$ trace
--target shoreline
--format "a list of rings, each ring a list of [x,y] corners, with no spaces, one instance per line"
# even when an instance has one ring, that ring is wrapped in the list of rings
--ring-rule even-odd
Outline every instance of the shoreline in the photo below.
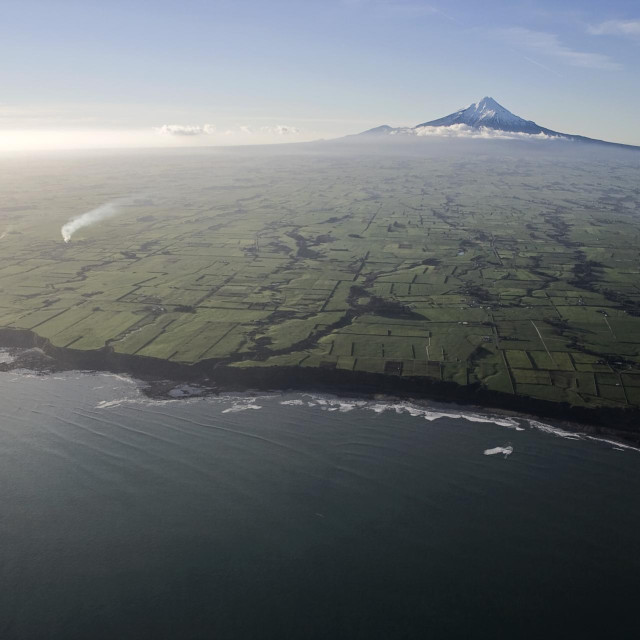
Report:
[[[168,393],[180,385],[198,385],[208,395],[233,392],[242,393],[255,391],[272,392],[293,391],[330,394],[340,397],[374,398],[381,395],[387,398],[416,402],[427,400],[456,405],[461,408],[483,411],[489,410],[501,415],[537,420],[552,420],[568,431],[589,435],[613,437],[630,444],[640,445],[640,409],[596,408],[592,409],[487,390],[477,385],[463,387],[451,382],[441,382],[412,377],[405,377],[345,370],[279,366],[243,368],[232,367],[223,360],[204,361],[190,365],[141,356],[117,353],[107,347],[99,350],[81,351],[55,346],[30,330],[0,329],[0,348],[25,350],[14,361],[0,364],[0,371],[27,369],[42,372],[81,370],[128,375],[144,383],[141,387],[143,393],[153,399],[179,398]]]

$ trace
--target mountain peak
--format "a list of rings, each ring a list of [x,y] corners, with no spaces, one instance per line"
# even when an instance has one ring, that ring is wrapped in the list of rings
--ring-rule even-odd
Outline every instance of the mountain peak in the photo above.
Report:
[[[484,105],[493,107],[497,107],[504,108],[498,103],[490,96],[486,96],[482,98],[482,100],[477,104]]]
[[[535,134],[542,132],[542,128],[532,121],[527,121],[514,114],[501,105],[491,97],[485,96],[482,100],[447,116],[440,119],[419,124],[415,128],[435,126],[450,126],[456,124],[462,124],[476,128],[484,127],[512,132],[521,132]]]
[[[467,109],[467,111],[473,110],[477,113],[487,113],[489,112],[510,114],[511,116],[515,116],[491,97],[485,96],[483,99],[476,103],[471,104]]]
[[[577,135],[562,133],[549,129],[540,126],[532,120],[526,120],[514,114],[500,104],[490,96],[485,96],[481,100],[444,117],[419,124],[414,127],[404,127],[394,128],[386,125],[364,132],[365,135],[413,135],[422,136],[439,133],[429,131],[428,128],[435,127],[443,129],[447,127],[455,127],[459,130],[473,130],[484,131],[488,129],[515,134],[523,134],[553,138],[561,138],[575,141],[592,142],[630,148],[640,148],[616,143],[610,143]]]

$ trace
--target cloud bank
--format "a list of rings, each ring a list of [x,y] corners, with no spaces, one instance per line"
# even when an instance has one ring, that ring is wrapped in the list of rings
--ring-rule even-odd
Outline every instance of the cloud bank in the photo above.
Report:
[[[399,130],[400,134],[412,132],[415,136],[424,137],[469,138],[478,139],[532,140],[563,140],[564,138],[542,134],[530,134],[518,132],[508,132],[484,127],[474,128],[464,124],[455,124],[450,126],[430,127],[418,127],[417,129]]]
[[[228,129],[220,132],[215,125],[211,124],[196,125],[176,124],[167,124],[154,128],[157,133],[163,135],[183,137],[204,136],[219,134],[230,136],[238,135],[243,136],[250,136],[258,134],[262,134],[272,136],[295,136],[301,133],[297,127],[286,125],[264,126],[257,129],[246,125],[240,125],[233,129]]]
[[[216,127],[210,124],[198,125],[165,124],[155,130],[160,134],[164,135],[185,136],[189,136],[210,135],[216,133]]]
[[[7,153],[70,149],[108,149],[230,146],[252,144],[271,144],[314,140],[325,137],[330,138],[351,131],[333,130],[300,129],[291,125],[261,126],[261,123],[248,127],[189,124],[169,124],[161,126],[146,126],[140,129],[116,129],[112,128],[98,129],[81,129],[3,128],[0,113],[0,158]]]
[[[277,125],[273,127],[262,127],[261,130],[266,133],[282,136],[292,135],[296,135],[300,134],[300,130],[297,127],[281,125]]]

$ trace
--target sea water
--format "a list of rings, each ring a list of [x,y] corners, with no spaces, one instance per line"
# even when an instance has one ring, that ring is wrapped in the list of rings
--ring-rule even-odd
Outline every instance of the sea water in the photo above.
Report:
[[[640,583],[640,451],[570,432],[552,424],[447,405],[295,393],[245,394],[165,400],[148,400],[135,381],[123,376],[76,372],[46,375],[12,371],[0,374],[0,635],[3,639],[192,638],[230,639],[485,638],[634,637],[638,627],[636,609]],[[198,394],[198,389],[175,389],[174,396]]]

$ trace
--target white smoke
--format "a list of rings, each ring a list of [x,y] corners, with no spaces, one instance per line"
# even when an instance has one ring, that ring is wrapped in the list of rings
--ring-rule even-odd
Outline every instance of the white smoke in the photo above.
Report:
[[[114,216],[119,213],[123,202],[109,202],[72,219],[61,227],[61,233],[65,243],[69,242],[74,233],[80,229]]]

